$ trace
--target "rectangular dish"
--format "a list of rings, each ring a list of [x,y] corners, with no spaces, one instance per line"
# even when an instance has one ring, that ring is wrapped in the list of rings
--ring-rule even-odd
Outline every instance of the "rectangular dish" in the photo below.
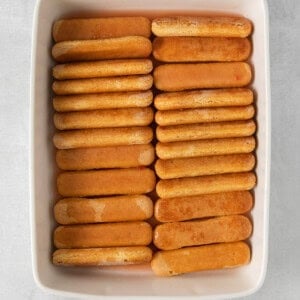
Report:
[[[135,296],[139,298],[152,296],[170,298],[175,296],[183,298],[193,297],[212,298],[229,298],[245,296],[257,291],[263,283],[266,271],[268,247],[268,230],[271,127],[270,122],[269,45],[268,12],[266,1],[262,0],[185,0],[154,0],[150,1],[128,0],[105,1],[101,0],[37,0],[34,20],[32,50],[30,126],[30,202],[33,272],[35,280],[39,286],[47,291],[65,296],[99,297],[112,296],[131,299]],[[55,176],[57,172],[54,161],[54,148],[52,142],[54,129],[52,117],[53,111],[50,92],[52,59],[50,53],[52,44],[51,29],[54,21],[62,17],[87,16],[99,16],[142,15],[150,17],[165,15],[189,15],[214,14],[242,15],[253,21],[254,31],[252,36],[253,48],[251,60],[255,75],[251,86],[255,93],[257,131],[257,160],[256,171],[258,182],[254,190],[255,204],[251,214],[254,226],[254,230],[250,241],[252,249],[252,258],[249,265],[237,269],[202,272],[169,278],[156,278],[149,268],[136,266],[129,269],[124,267],[99,269],[95,268],[58,268],[51,263],[52,246],[52,234],[55,224],[52,211],[54,202],[57,198],[55,187]]]

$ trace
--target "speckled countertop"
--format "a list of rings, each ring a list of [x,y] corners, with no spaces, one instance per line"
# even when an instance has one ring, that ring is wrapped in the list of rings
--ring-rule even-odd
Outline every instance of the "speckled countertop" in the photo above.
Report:
[[[1,197],[0,228],[0,299],[63,299],[52,295],[47,295],[36,286],[33,279],[31,265],[29,223],[28,153],[29,145],[29,79],[32,23],[35,0],[0,0],[1,17],[0,22],[0,51],[1,55],[0,64],[0,189]],[[299,253],[300,241],[300,110],[300,0],[269,0],[270,22],[271,87],[272,91],[272,153],[270,225],[269,263],[265,283],[261,290],[246,299],[290,299],[300,299],[300,257]]]

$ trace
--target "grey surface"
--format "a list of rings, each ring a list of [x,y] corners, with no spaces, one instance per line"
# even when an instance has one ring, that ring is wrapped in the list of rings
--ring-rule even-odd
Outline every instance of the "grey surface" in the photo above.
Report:
[[[30,51],[32,18],[35,0],[0,0],[0,51],[1,55],[0,64],[0,184],[1,197],[0,220],[0,299],[63,299],[45,293],[37,288],[33,280],[31,266],[29,226],[28,185],[28,158],[29,88]],[[271,80],[272,94],[272,155],[269,264],[265,283],[261,290],[246,299],[300,299],[300,215],[300,91],[300,49],[298,40],[300,36],[300,1],[294,0],[269,0],[270,19]]]

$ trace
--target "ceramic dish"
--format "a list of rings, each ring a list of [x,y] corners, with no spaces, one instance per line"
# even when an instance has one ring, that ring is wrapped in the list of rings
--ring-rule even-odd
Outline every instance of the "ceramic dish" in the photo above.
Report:
[[[146,1],[134,0],[116,0],[112,1],[96,0],[38,0],[36,6],[33,31],[31,89],[31,145],[30,164],[31,200],[30,204],[32,239],[33,275],[38,285],[49,292],[72,296],[93,297],[116,296],[131,299],[135,296],[141,299],[146,296],[170,298],[176,296],[182,299],[190,297],[216,298],[244,296],[255,292],[262,284],[266,273],[268,244],[269,185],[270,163],[270,108],[268,11],[266,1],[262,0],[159,0]],[[53,64],[50,53],[52,44],[51,29],[54,21],[60,18],[72,16],[143,15],[150,17],[161,15],[198,15],[207,14],[219,14],[242,15],[250,19],[254,26],[252,41],[254,46],[251,60],[255,73],[252,87],[256,95],[256,120],[258,125],[257,136],[257,160],[256,171],[258,182],[254,190],[255,198],[255,206],[251,213],[254,229],[250,242],[252,249],[252,258],[249,265],[237,269],[202,272],[167,278],[155,277],[149,267],[111,268],[64,268],[55,266],[50,262],[53,249],[52,234],[55,223],[53,217],[53,204],[57,196],[55,192],[55,177],[57,172],[54,161],[54,150],[52,139],[54,130],[52,119],[53,113],[50,90],[51,82],[51,68]]]

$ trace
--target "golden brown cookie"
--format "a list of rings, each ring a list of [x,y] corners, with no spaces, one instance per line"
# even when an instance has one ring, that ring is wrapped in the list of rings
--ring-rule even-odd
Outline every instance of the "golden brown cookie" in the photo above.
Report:
[[[153,79],[151,75],[136,75],[134,76],[125,76],[113,77],[101,78],[79,79],[74,80],[54,81],[52,85],[53,92],[58,95],[83,94],[103,93],[112,92],[127,92],[147,90],[151,88],[153,83]]]
[[[92,196],[107,195],[138,194],[142,194],[151,192],[154,189],[156,180],[154,172],[150,169],[146,168],[131,168],[127,169],[113,169],[109,170],[64,172],[59,174],[57,180],[57,187],[59,195],[66,197],[75,197]]]
[[[52,55],[55,61],[63,63],[65,62],[80,61],[86,61],[103,60],[112,59],[145,58],[151,54],[152,48],[152,44],[150,40],[141,36],[127,36],[125,37],[111,38],[92,40],[84,40],[64,41],[55,44],[52,49]]]
[[[54,243],[55,247],[60,249],[77,248],[89,248],[108,247],[131,246],[145,246],[151,243],[152,239],[152,228],[147,222],[122,222],[120,223],[92,224],[79,225],[59,226],[54,230]]]
[[[207,219],[207,220],[183,222],[177,222],[167,223],[156,226],[154,233],[153,241],[156,247],[162,250],[172,250],[184,247],[218,243],[239,241],[247,239],[250,235],[252,231],[252,225],[250,221],[247,217],[239,215],[235,215],[233,216],[225,216]]]
[[[234,192],[227,192],[211,194],[207,194],[195,196],[158,199],[158,200],[155,204],[154,214],[156,219],[160,222],[175,222],[194,219],[218,216],[241,214],[248,212],[252,208],[253,202],[253,195],[248,191],[238,191]]]
[[[60,224],[66,225],[71,224],[98,223],[107,222],[138,221],[149,219],[153,215],[153,204],[151,199],[144,195],[127,195],[125,196],[120,196],[100,198],[67,198],[59,200],[55,205],[54,212],[55,220]]]
[[[53,102],[54,109],[59,112],[78,111],[104,109],[128,108],[135,107],[147,107],[152,103],[153,97],[152,91],[138,91],[134,92],[113,92],[93,94],[82,94],[76,95],[58,96],[54,97]]]
[[[231,154],[248,153],[252,152],[255,148],[256,143],[254,137],[243,137],[239,138],[224,138],[201,140],[190,141],[176,142],[164,143],[158,142],[156,145],[156,153],[159,158],[164,159],[191,157],[203,156],[218,155]]]
[[[54,123],[56,128],[62,130],[77,129],[100,128],[124,127],[137,126],[146,126],[150,124],[153,120],[153,110],[149,107],[144,108],[124,108],[104,110],[84,111],[73,112],[55,113],[54,116]]]
[[[181,109],[202,108],[219,107],[236,106],[240,106],[249,105],[253,103],[253,93],[250,89],[242,88],[233,88],[231,89],[200,90],[190,91],[175,92],[165,93],[161,93],[156,96],[154,101],[155,107],[159,110],[176,110]]]
[[[180,274],[193,272],[237,267],[248,264],[250,260],[250,248],[245,242],[236,242],[234,243],[224,243],[194,247],[189,247],[181,249],[166,251],[160,251],[155,254],[151,262],[151,266],[154,273],[158,276],[172,276]]]
[[[250,119],[254,116],[255,110],[253,105],[249,105],[250,106],[228,107],[209,108],[191,109],[177,110],[157,111],[155,115],[155,120],[158,125],[162,126],[166,126],[184,124],[202,123],[217,122],[244,120]]]
[[[170,142],[187,141],[205,139],[226,138],[241,137],[250,136],[255,133],[256,127],[254,120],[248,120],[246,121],[240,121],[222,122],[210,123],[196,124],[184,125],[162,126],[158,126],[156,130],[157,139],[161,142]]]
[[[59,132],[54,135],[53,140],[55,146],[59,149],[84,148],[87,147],[117,146],[124,145],[142,144],[146,144],[151,142],[153,137],[153,133],[152,128],[148,127],[127,127],[123,128],[111,128],[89,129],[66,131]]]
[[[243,17],[217,16],[176,16],[172,17],[163,17],[157,18],[152,21],[152,32],[157,36],[192,36],[215,37],[246,37],[250,35],[252,30],[252,26],[251,22],[247,19]]]
[[[153,46],[153,55],[158,61],[169,62],[206,62],[217,61],[221,62],[230,61],[242,61],[247,60],[251,52],[251,44],[248,38],[210,37],[159,37],[154,39]]]
[[[150,37],[151,33],[151,23],[149,19],[144,17],[108,17],[104,18],[84,18],[62,19],[55,22],[53,28],[53,37],[56,42],[71,40],[89,40],[105,38],[109,38],[131,36],[139,36]]]
[[[66,266],[106,266],[125,265],[140,264],[149,263],[152,258],[152,251],[150,248],[141,246],[136,246],[134,247],[93,248],[83,249],[62,249],[56,250],[53,254],[53,262],[55,265]]]
[[[175,91],[180,91],[193,89],[212,88],[224,88],[243,87],[249,84],[252,78],[252,73],[250,65],[244,62],[223,62],[221,63],[208,63],[170,64],[166,64],[156,67],[153,74],[154,78],[154,83],[157,89],[170,92]]]
[[[101,61],[83,62],[79,62],[64,64],[59,64],[53,67],[52,71],[53,77],[60,80],[71,79],[79,79],[101,77],[126,76],[124,75],[138,75],[147,74],[151,72],[153,67],[152,65],[152,61],[148,59],[124,59],[122,60],[109,60]]]
[[[252,154],[233,154],[231,155],[226,155],[206,156],[190,158],[180,158],[170,159],[166,160],[158,159],[155,164],[155,170],[157,175],[162,179],[167,179],[187,177],[192,177],[206,175],[212,175],[217,174],[230,173],[245,172],[250,171],[254,168],[255,162],[255,156]]]
[[[143,166],[148,166],[153,162],[155,156],[153,144],[145,144],[143,145],[115,146],[109,147],[98,147],[84,148],[60,150],[57,150],[56,157],[56,161],[59,168],[65,170],[79,170],[98,169],[121,168],[127,168]]]
[[[256,177],[254,173],[250,172],[241,173],[227,174],[204,176],[185,178],[175,179],[161,180],[157,183],[156,188],[157,195],[161,198],[166,198],[181,197],[224,192],[236,191],[251,190],[255,186],[256,182]]]

